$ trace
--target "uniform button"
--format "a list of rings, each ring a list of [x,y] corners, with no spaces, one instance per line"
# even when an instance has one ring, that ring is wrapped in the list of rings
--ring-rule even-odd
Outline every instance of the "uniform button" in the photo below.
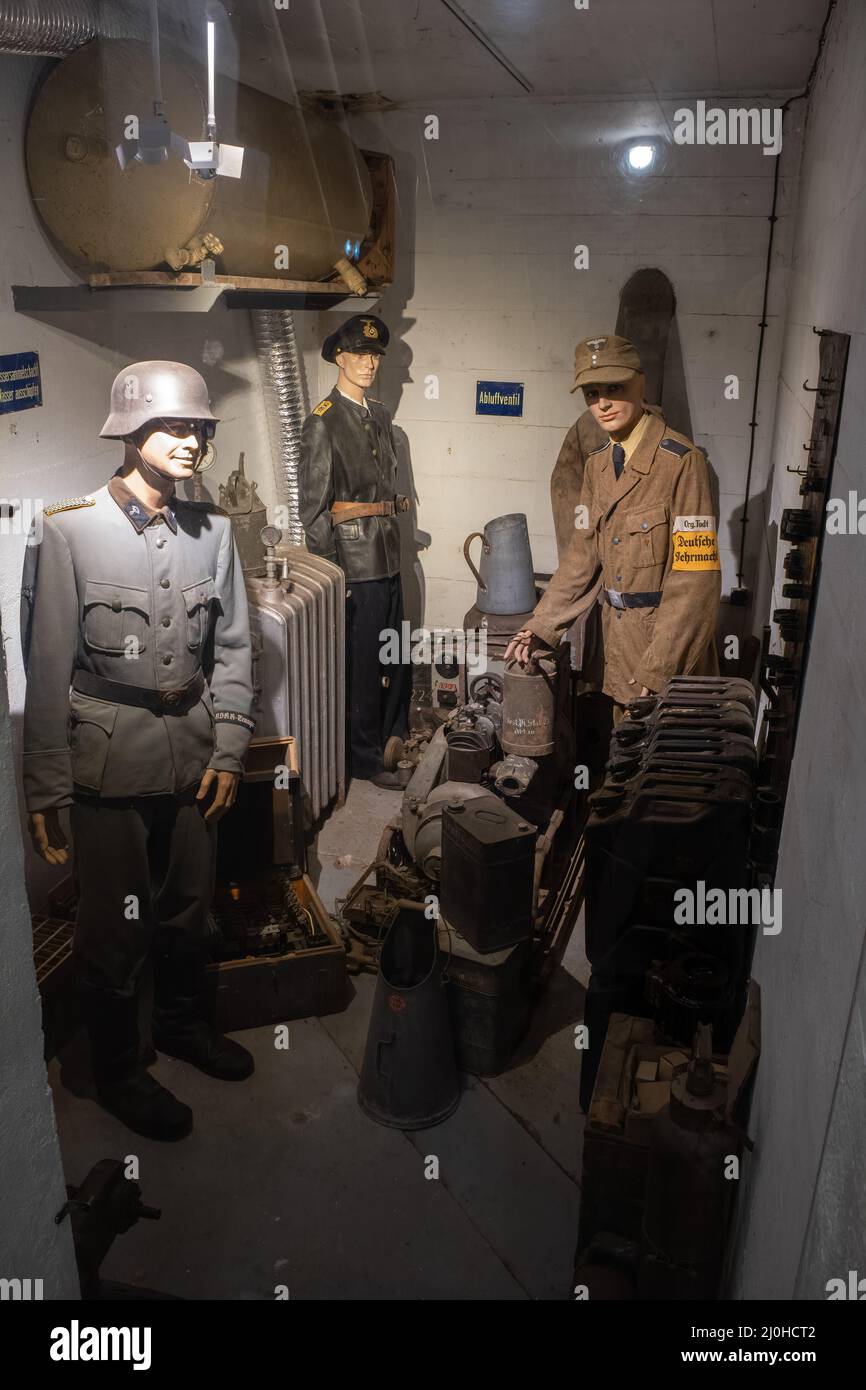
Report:
[[[121,611],[122,607],[121,601],[117,599],[113,599],[111,606],[112,610],[116,612]]]
[[[160,585],[165,589],[169,589],[171,581],[167,578],[160,579]]]
[[[374,457],[378,457],[378,453],[377,449],[373,448],[372,450],[372,454]]]
[[[643,530],[647,530],[648,528],[648,523],[644,521],[641,524]]]
[[[168,617],[162,618],[162,626],[166,628],[170,626],[172,620]]]
[[[619,581],[623,580],[622,579],[622,575],[617,573],[616,578]]]
[[[620,538],[618,537],[613,537],[612,544],[616,545],[620,543]]]
[[[166,545],[166,541],[164,537],[159,537],[156,542],[156,548],[162,548]]]
[[[168,665],[172,663],[172,658],[169,654],[163,658],[163,664]]]

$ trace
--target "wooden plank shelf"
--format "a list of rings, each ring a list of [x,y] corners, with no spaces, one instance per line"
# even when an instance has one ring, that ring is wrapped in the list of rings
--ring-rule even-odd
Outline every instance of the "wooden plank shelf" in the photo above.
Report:
[[[374,307],[387,285],[369,286],[366,294],[358,296],[340,279],[322,282],[256,277],[203,275],[198,271],[132,271],[93,273],[85,284],[57,286],[13,286],[13,300],[16,310],[23,313],[49,313],[61,311],[76,311],[209,312],[218,300],[226,309],[300,309],[323,310],[348,303],[359,311]]]

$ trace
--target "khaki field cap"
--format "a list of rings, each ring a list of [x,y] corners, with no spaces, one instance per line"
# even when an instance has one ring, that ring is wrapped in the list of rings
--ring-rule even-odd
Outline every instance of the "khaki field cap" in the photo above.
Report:
[[[579,343],[575,350],[575,381],[571,391],[592,384],[622,384],[643,371],[638,351],[630,341],[615,335],[589,337]]]
[[[187,364],[170,361],[150,360],[131,364],[117,375],[111,389],[110,413],[100,433],[103,438],[122,438],[132,434],[142,426],[155,419],[188,419],[218,421],[212,412],[206,383],[200,374]]]

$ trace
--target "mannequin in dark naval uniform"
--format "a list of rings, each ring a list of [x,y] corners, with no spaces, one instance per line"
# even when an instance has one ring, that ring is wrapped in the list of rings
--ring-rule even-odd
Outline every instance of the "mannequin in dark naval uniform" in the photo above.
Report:
[[[397,460],[390,414],[382,403],[368,396],[390,336],[386,325],[378,318],[357,314],[326,339],[321,355],[340,369],[336,386],[305,420],[302,433],[300,472],[300,514],[310,550],[342,566],[347,581],[347,728],[349,775],[389,788],[403,785],[399,774],[384,771],[384,750],[389,739],[402,739],[407,730],[411,683],[410,666],[381,663],[386,631],[402,632],[403,610],[398,512],[408,510],[409,500],[395,495]]]
[[[152,361],[133,364],[117,376],[102,436],[123,441],[124,462],[105,487],[47,507],[29,541],[23,580],[22,635],[27,673],[23,749],[23,780],[35,849],[51,864],[64,864],[69,856],[59,813],[69,807],[78,898],[74,955],[99,1102],[137,1132],[158,1139],[178,1139],[191,1130],[193,1113],[146,1071],[139,1044],[137,991],[144,960],[152,954],[154,974],[153,1042],[157,1048],[223,1080],[242,1080],[253,1072],[253,1059],[243,1047],[213,1031],[200,1014],[206,962],[206,919],[213,885],[216,822],[233,803],[254,721],[249,623],[243,576],[227,514],[211,504],[176,497],[175,482],[191,477],[201,463],[216,425],[202,376],[184,363]]]

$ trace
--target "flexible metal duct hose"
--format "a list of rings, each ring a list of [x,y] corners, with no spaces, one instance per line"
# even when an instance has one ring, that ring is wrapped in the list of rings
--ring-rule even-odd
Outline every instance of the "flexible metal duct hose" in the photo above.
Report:
[[[101,3],[97,0],[24,0],[0,0],[0,52],[36,56],[60,56],[70,53],[98,36],[107,37],[148,38],[148,15],[135,5],[123,3]]]
[[[304,543],[305,535],[299,514],[299,470],[301,429],[306,410],[302,363],[298,351],[292,312],[285,310],[256,310],[251,313],[266,403],[278,502],[288,509],[288,524],[284,529],[284,541],[297,545]]]

